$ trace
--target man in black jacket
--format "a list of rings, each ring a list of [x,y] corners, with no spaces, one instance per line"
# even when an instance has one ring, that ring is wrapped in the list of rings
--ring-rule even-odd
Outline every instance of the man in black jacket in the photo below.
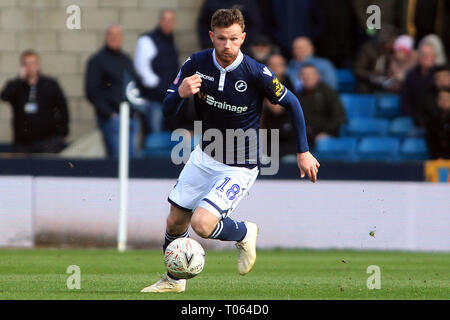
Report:
[[[85,89],[87,98],[94,106],[97,117],[98,126],[102,132],[108,156],[113,157],[117,157],[119,153],[119,131],[120,123],[119,119],[120,105],[124,100],[124,74],[134,75],[134,73],[132,61],[127,54],[121,51],[122,42],[123,38],[122,29],[119,25],[111,25],[107,30],[105,41],[105,46],[90,58],[87,64],[87,68],[85,84]],[[134,136],[138,129],[138,122],[135,117],[131,117],[130,122],[130,155],[134,157],[135,151]]]
[[[381,57],[385,55],[389,55],[392,50],[398,32],[394,26],[387,24],[377,33],[377,35],[370,40],[364,43],[359,50],[356,55],[353,67],[354,74],[357,80],[357,91],[360,93],[371,93],[382,88],[384,78],[377,77],[375,73],[375,68]]]
[[[450,159],[450,88],[442,89],[438,92],[436,99],[436,108],[428,124],[426,135],[427,143],[430,155],[432,159]]]
[[[68,126],[69,117],[66,99],[62,90],[55,79],[45,76],[40,73],[39,55],[30,49],[22,53],[20,60],[21,64],[21,68],[19,77],[8,81],[1,93],[1,99],[10,103],[13,109],[13,125],[14,135],[13,148],[15,152],[28,153],[56,153],[62,150],[65,146],[64,137],[67,137],[69,131]]]
[[[325,138],[329,136],[338,136],[339,132],[340,126],[346,122],[346,114],[338,95],[336,91],[326,84],[321,81],[319,73],[313,64],[305,64],[300,71],[300,77],[303,84],[302,90],[298,94],[305,116],[307,127],[306,126],[308,140],[310,147],[313,147],[318,139]]]
[[[429,44],[423,44],[419,49],[419,64],[408,72],[401,89],[401,99],[402,109],[404,114],[412,117],[416,126],[424,128],[428,126],[431,117],[435,106],[434,101],[434,72],[436,68],[436,53],[433,47]]]
[[[176,77],[179,69],[178,52],[175,46],[173,33],[175,26],[175,14],[171,9],[166,9],[160,12],[158,25],[155,29],[140,36],[137,42],[134,63],[135,70],[138,76],[139,87],[142,97],[147,101],[143,107],[143,112],[146,118],[147,132],[157,132],[164,130],[164,121],[162,111],[163,107],[162,103],[167,93],[166,91],[169,86]]]

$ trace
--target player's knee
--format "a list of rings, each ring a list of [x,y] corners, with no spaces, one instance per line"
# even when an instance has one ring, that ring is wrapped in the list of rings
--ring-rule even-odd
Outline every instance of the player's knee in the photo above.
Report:
[[[178,229],[176,224],[174,220],[174,219],[169,216],[166,221],[166,228],[168,233],[171,234],[175,234],[177,230]]]
[[[200,218],[193,218],[191,222],[192,229],[201,237],[204,238],[208,238],[212,232],[214,228],[209,225],[204,219]]]
[[[169,215],[166,220],[167,231],[171,234],[176,234],[182,232],[184,232],[186,228],[188,225],[188,221],[184,220],[186,219],[181,219],[176,216],[172,215]]]
[[[168,229],[173,228],[176,224],[176,219],[170,215],[169,215],[166,220],[167,227]]]

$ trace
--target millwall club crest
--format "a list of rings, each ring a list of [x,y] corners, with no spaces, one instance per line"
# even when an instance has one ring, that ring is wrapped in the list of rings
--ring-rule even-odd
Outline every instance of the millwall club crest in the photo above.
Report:
[[[238,92],[242,92],[246,91],[247,87],[247,83],[246,82],[242,80],[238,80],[235,84],[235,88]]]

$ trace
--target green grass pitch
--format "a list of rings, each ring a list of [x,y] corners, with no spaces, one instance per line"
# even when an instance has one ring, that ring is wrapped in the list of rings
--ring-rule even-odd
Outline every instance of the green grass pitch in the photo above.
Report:
[[[201,274],[194,279],[188,280],[186,292],[175,294],[144,294],[139,292],[142,288],[151,284],[164,272],[161,250],[132,250],[121,254],[114,250],[92,249],[88,250],[76,249],[51,249],[9,250],[0,250],[0,299],[220,299],[413,299],[450,299],[450,254],[365,251],[264,250],[259,250],[256,264],[252,272],[245,276],[240,276],[237,272],[236,259],[237,255],[235,251],[207,251],[205,268]],[[66,285],[67,277],[66,270],[69,265],[78,265],[81,270],[81,290],[69,290]],[[378,265],[381,270],[381,289],[368,290],[366,286],[367,278],[371,275],[366,272],[368,265]]]

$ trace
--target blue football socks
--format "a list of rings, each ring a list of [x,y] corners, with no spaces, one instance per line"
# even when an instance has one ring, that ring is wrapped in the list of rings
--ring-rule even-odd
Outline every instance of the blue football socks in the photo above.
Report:
[[[233,220],[228,217],[219,222],[209,238],[214,239],[218,239],[224,241],[241,241],[245,236],[247,232],[247,229],[244,223]]]

